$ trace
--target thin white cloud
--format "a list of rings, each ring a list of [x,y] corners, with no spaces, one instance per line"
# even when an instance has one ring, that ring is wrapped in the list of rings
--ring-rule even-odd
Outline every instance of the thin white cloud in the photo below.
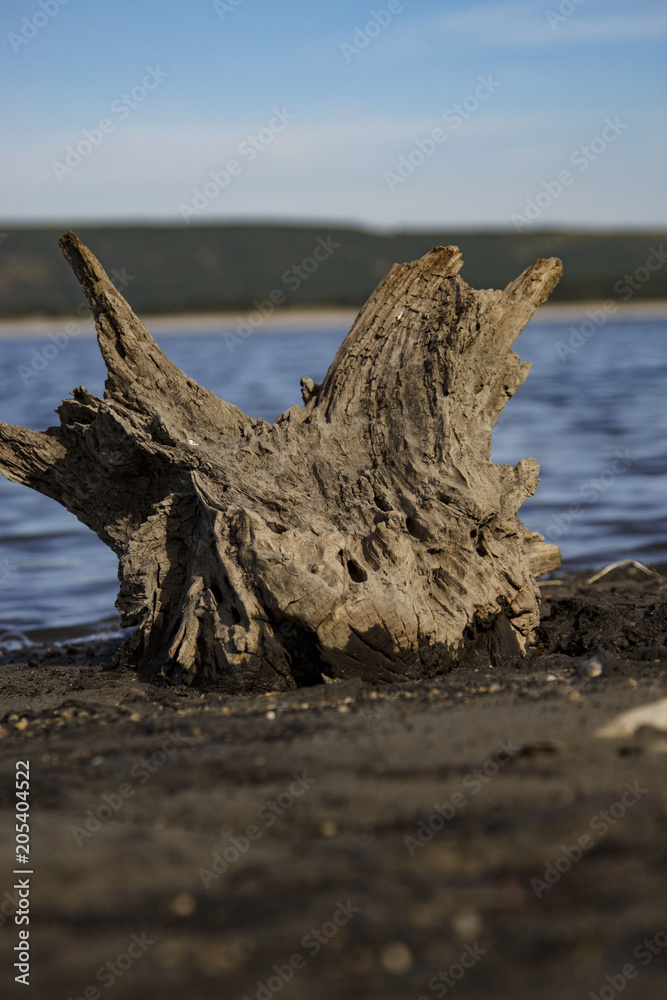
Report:
[[[87,153],[76,166],[58,176],[53,163],[66,163],[67,150],[84,138],[84,132],[63,135],[55,133],[34,135],[5,151],[5,190],[45,188],[57,200],[84,180],[113,188],[150,182],[159,176],[162,186],[198,184],[212,170],[222,170],[231,159],[240,160],[243,168],[239,176],[291,171],[298,175],[349,171],[360,175],[411,149],[417,140],[426,139],[435,127],[442,127],[450,136],[442,148],[463,143],[502,140],[503,144],[524,139],[533,141],[540,133],[557,131],[573,122],[573,116],[560,113],[549,116],[539,112],[511,115],[497,114],[490,99],[467,119],[458,130],[452,130],[442,117],[451,105],[434,114],[330,120],[318,123],[293,121],[250,161],[238,153],[241,145],[256,129],[249,127],[222,128],[185,124],[145,127],[122,124]]]
[[[461,46],[504,48],[569,44],[606,44],[613,41],[652,39],[667,34],[667,13],[648,14],[618,13],[602,10],[596,13],[587,10],[585,2],[567,16],[560,16],[558,0],[550,4],[521,0],[507,3],[488,3],[458,12],[444,14],[423,24],[419,28],[423,48],[449,41]],[[403,55],[415,53],[416,40],[411,31],[403,40],[397,39],[395,55],[403,43]]]
[[[390,191],[385,176],[442,122],[442,115],[344,119],[294,122],[240,172],[195,221],[209,223],[237,218],[327,218],[386,226],[503,225],[543,183],[568,165],[568,156],[582,141],[591,140],[604,123],[591,120],[590,111],[501,114],[488,101],[428,157],[409,180]],[[233,130],[189,124],[147,129],[128,123],[109,136],[59,183],[49,164],[65,150],[61,136],[34,137],[7,157],[5,191],[13,194],[0,205],[0,215],[6,219],[157,218],[180,221],[179,205],[192,202],[194,189],[203,187],[212,171],[223,170],[251,129],[237,126]],[[665,162],[657,155],[642,157],[641,182],[631,192],[624,178],[633,175],[638,143],[649,152],[656,146],[649,112],[633,120],[631,159],[622,142],[588,175],[546,214],[544,222],[568,221],[575,205],[583,221],[642,223],[653,212],[652,221],[665,217],[664,207],[657,204],[649,161]]]

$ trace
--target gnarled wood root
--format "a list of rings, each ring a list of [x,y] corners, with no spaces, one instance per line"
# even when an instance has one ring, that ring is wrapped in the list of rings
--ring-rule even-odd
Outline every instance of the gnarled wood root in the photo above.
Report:
[[[534,311],[548,296],[562,274],[559,260],[539,260],[503,291],[474,291],[457,275],[463,263],[457,247],[437,248],[415,262],[394,266],[364,306],[320,386],[302,378],[303,406],[293,406],[272,425],[249,416],[200,387],[169,361],[93,257],[71,232],[60,239],[63,252],[78,277],[93,312],[108,375],[102,400],[79,387],[58,409],[61,424],[43,433],[0,424],[0,472],[58,500],[118,554],[122,624],[137,626],[120,655],[143,672],[187,683],[213,683],[231,692],[287,689],[331,676],[393,681],[431,676],[480,651],[493,657],[523,651],[537,624],[539,595],[534,577],[559,565],[559,550],[522,526],[516,511],[537,486],[539,468],[534,458],[498,467],[490,460],[492,427],[530,370],[510,348]]]

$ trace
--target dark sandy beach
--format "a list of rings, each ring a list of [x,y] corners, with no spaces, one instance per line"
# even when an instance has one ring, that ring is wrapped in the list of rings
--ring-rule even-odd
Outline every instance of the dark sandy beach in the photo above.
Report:
[[[547,1000],[581,997],[663,998],[667,979],[667,797],[665,781],[667,734],[648,727],[621,738],[599,738],[595,731],[624,710],[667,697],[667,592],[663,581],[627,567],[587,586],[585,573],[543,585],[543,624],[529,658],[450,672],[434,681],[379,687],[352,681],[311,687],[286,695],[230,699],[219,694],[155,686],[113,666],[113,646],[78,645],[31,650],[29,662],[7,655],[0,660],[2,804],[0,969],[2,995],[39,998],[259,998],[465,998]],[[15,984],[14,867],[15,763],[30,760],[31,783],[30,988]]]

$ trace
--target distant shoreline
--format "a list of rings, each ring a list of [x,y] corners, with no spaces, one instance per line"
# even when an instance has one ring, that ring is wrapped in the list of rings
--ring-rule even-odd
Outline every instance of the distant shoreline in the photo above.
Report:
[[[193,333],[200,334],[235,333],[240,323],[248,323],[248,317],[257,313],[252,310],[240,312],[194,313],[140,317],[152,334],[159,336]],[[276,310],[255,328],[266,333],[321,331],[339,327],[351,327],[359,310],[330,308],[294,309]],[[73,316],[56,318],[34,317],[0,320],[0,339],[8,339],[18,334],[23,337],[46,337],[49,333],[65,331],[68,325],[76,322],[80,336],[91,336],[95,333],[92,318],[81,319]],[[546,322],[566,322],[586,319],[587,311],[603,309],[603,301],[589,301],[546,304],[538,309],[535,319]],[[667,317],[667,298],[634,302],[615,302],[616,310],[610,314],[610,319],[645,319]]]
[[[549,303],[542,306],[535,313],[536,319],[548,321],[561,321],[585,317],[587,311],[603,309],[604,302],[613,302],[617,308],[610,314],[610,318],[619,317],[628,318],[659,318],[667,316],[667,299],[656,299],[633,302],[622,302],[608,299],[600,300],[575,302]]]

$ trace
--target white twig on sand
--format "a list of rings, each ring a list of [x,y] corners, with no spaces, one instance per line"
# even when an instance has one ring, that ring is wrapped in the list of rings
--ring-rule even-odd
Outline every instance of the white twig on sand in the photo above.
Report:
[[[640,706],[622,713],[606,725],[596,730],[595,736],[605,738],[622,738],[631,736],[639,729],[646,726],[663,731],[667,731],[667,698],[663,698],[658,701]]]
[[[661,575],[655,571],[650,569],[638,561],[627,559],[610,564],[585,581],[587,585],[594,583],[613,570],[622,566],[631,566],[642,571],[648,575],[659,579],[663,579]]]

